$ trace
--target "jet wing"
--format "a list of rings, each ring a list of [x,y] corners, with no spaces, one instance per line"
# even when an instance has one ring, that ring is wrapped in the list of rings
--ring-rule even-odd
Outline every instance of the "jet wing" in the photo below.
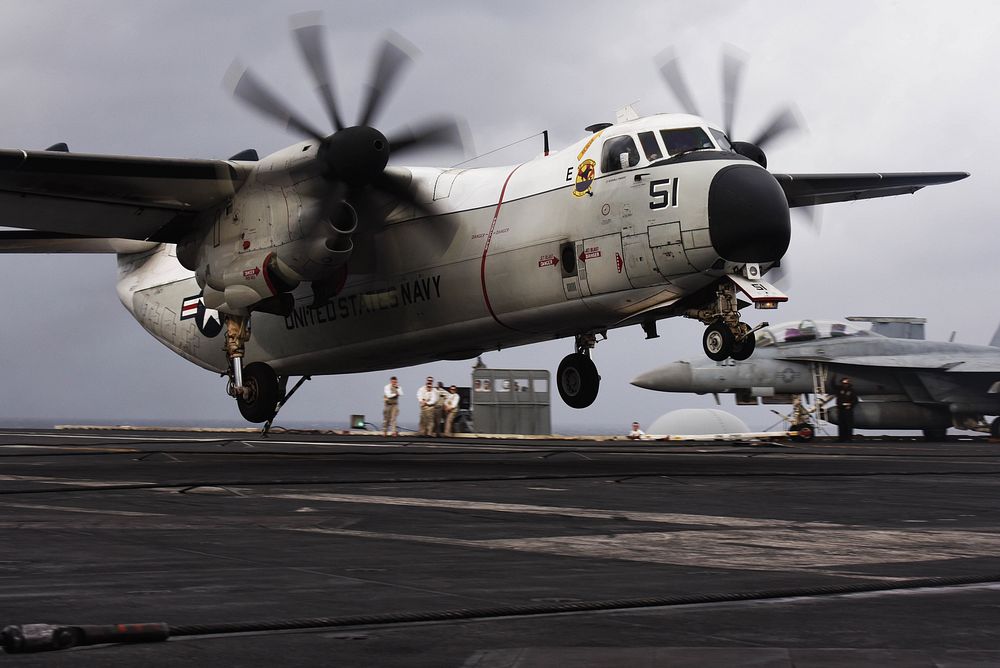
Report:
[[[175,242],[188,232],[197,213],[222,204],[238,190],[250,169],[246,165],[220,160],[173,159],[81,154],[58,151],[29,151],[0,149],[0,226],[13,227],[71,235],[166,242]]]
[[[914,193],[925,186],[949,183],[966,178],[970,175],[965,172],[913,172],[915,173],[797,174],[773,174],[784,191],[790,207],[797,207]]]
[[[980,373],[1000,373],[1000,354],[980,357],[970,356],[960,357],[954,354],[928,353],[913,354],[864,356],[798,356],[794,355],[780,356],[779,359],[800,362],[820,362],[828,365],[839,366],[839,365],[921,370],[935,370],[951,372]]]

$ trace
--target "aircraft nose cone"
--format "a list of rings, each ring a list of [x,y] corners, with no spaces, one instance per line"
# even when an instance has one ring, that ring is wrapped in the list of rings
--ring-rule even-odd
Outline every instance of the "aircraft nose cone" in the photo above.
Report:
[[[644,389],[672,392],[686,392],[691,391],[693,377],[690,364],[686,362],[675,362],[641,374],[631,381],[631,384]]]
[[[715,175],[709,189],[708,202],[709,226],[712,244],[722,258],[735,262],[765,262],[779,260],[787,250],[790,240],[790,220],[788,204],[782,188],[770,173],[757,165],[740,164],[724,167]]]

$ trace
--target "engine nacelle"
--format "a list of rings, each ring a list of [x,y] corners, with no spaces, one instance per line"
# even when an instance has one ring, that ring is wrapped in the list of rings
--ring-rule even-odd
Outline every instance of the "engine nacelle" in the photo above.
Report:
[[[275,250],[281,271],[288,272],[298,281],[315,281],[329,278],[335,270],[345,264],[349,259],[353,250],[353,243],[351,236],[358,228],[358,215],[354,207],[345,201],[341,201],[337,206],[341,207],[339,214],[332,219],[324,217],[319,219],[308,228],[302,238],[284,244]]]
[[[274,252],[270,250],[264,249],[257,251],[241,254],[231,262],[221,274],[210,272],[210,265],[202,265],[196,273],[196,279],[203,289],[203,298],[207,307],[231,313],[247,312],[265,300],[272,300],[282,294],[289,292],[297,286],[298,281],[290,278],[287,271],[283,270]]]
[[[855,428],[864,429],[937,429],[953,427],[953,421],[950,411],[945,406],[937,407],[920,405],[908,402],[862,402],[856,404],[853,413]],[[832,407],[829,412],[830,421],[838,425],[838,410]]]
[[[331,280],[348,261],[353,251],[352,235],[358,227],[359,217],[354,207],[345,201],[337,202],[333,211],[323,211],[321,199],[301,196],[292,189],[284,190],[269,189],[246,194],[239,204],[226,209],[226,213],[217,212],[214,221],[208,218],[187,238],[177,244],[177,257],[183,266],[194,271],[208,306],[227,313],[244,314],[257,310],[280,313],[287,310],[291,292],[304,280],[318,284]]]

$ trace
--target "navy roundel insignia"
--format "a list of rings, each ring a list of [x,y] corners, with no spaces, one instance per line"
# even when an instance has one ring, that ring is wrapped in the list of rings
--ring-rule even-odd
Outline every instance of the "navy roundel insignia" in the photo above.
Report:
[[[209,338],[213,338],[221,332],[222,327],[221,318],[217,310],[207,309],[204,304],[203,300],[199,300],[196,317],[196,324],[200,332],[205,336]]]
[[[194,319],[197,327],[201,334],[208,338],[214,338],[222,331],[222,320],[217,310],[209,309],[205,306],[202,294],[186,298],[182,301],[180,320]]]

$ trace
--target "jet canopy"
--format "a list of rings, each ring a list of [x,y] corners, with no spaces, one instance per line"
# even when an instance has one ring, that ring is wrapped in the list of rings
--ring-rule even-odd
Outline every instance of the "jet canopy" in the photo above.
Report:
[[[755,335],[757,348],[762,347],[800,342],[847,337],[876,337],[881,335],[866,330],[860,329],[848,323],[837,321],[825,321],[804,320],[782,323],[758,330]]]

